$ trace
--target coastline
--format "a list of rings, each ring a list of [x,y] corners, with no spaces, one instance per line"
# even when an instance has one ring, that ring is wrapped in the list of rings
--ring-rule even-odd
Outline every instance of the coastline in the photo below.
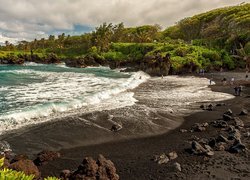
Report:
[[[82,160],[82,157],[91,156],[96,158],[101,153],[113,161],[117,169],[117,172],[121,179],[204,179],[229,179],[233,178],[244,179],[249,179],[250,175],[249,158],[249,152],[238,154],[232,154],[226,151],[216,151],[214,156],[206,160],[201,156],[191,155],[184,150],[191,146],[188,142],[193,136],[197,136],[200,138],[206,138],[216,136],[218,133],[218,129],[210,128],[203,132],[193,132],[181,133],[179,129],[188,129],[192,127],[194,123],[198,123],[211,122],[221,117],[221,116],[229,107],[234,113],[239,113],[243,107],[249,110],[250,104],[249,99],[250,91],[249,87],[245,89],[243,96],[222,102],[227,104],[224,106],[218,107],[213,111],[203,111],[194,113],[184,118],[185,120],[183,124],[179,127],[161,135],[135,139],[125,140],[118,142],[111,142],[97,145],[60,150],[64,157],[52,162],[41,168],[43,175],[57,175],[63,169],[75,169]],[[154,155],[173,151],[177,151],[178,157],[175,161],[181,164],[182,170],[181,172],[176,172],[173,168],[171,163],[159,165],[151,160]],[[227,86],[222,86],[219,84],[211,87],[213,91],[232,93],[232,88]],[[249,130],[250,122],[250,116],[241,118]],[[243,138],[243,142],[247,144],[247,148],[249,149],[249,138]]]
[[[192,156],[183,150],[188,147],[187,138],[193,135],[200,135],[196,133],[180,133],[179,129],[187,129],[197,122],[206,122],[215,120],[226,110],[231,107],[233,111],[239,111],[244,106],[243,102],[246,102],[243,97],[238,97],[234,99],[225,101],[227,105],[224,107],[220,107],[216,108],[216,111],[208,112],[210,111],[203,111],[197,112],[186,117],[179,117],[179,127],[177,126],[173,129],[165,133],[159,135],[139,138],[125,139],[109,142],[103,142],[99,144],[86,145],[77,147],[72,147],[65,144],[64,145],[69,147],[59,150],[63,157],[40,167],[43,177],[50,175],[59,175],[60,171],[64,169],[76,169],[84,157],[89,156],[96,157],[100,154],[102,154],[113,161],[116,167],[121,179],[166,179],[166,177],[177,179],[181,178],[188,179],[188,178],[193,179],[200,177],[194,175],[199,171],[201,179],[204,174],[199,168],[195,166],[203,163],[203,157]],[[151,160],[154,155],[175,150],[178,154],[177,161],[181,164],[183,169],[181,173],[173,172],[169,164],[165,165],[159,165]],[[42,130],[44,126],[53,126],[52,128],[58,129],[63,128],[60,124],[47,123],[41,125],[27,134],[20,134],[11,138],[19,147],[25,146],[26,143],[29,144],[29,141],[25,142],[20,139],[20,136],[26,137],[32,135],[38,136],[41,131],[46,134],[47,132]],[[218,91],[228,93],[232,93],[232,89],[224,86],[216,85],[211,87],[213,91]],[[75,123],[76,127],[80,132],[81,130],[80,121],[78,122],[69,119],[69,124]],[[212,130],[201,134],[204,136],[214,134],[214,130]],[[25,151],[20,149],[19,153],[27,153],[29,147],[25,147]],[[113,134],[112,139],[116,139],[118,134]],[[48,141],[53,144],[53,139],[43,139]],[[51,137],[58,135],[54,132],[51,132]],[[54,142],[56,146],[61,145],[57,142]],[[198,105],[194,108],[194,110],[198,110]],[[99,115],[105,118],[104,113]],[[73,133],[76,129],[70,129]],[[47,144],[43,144],[45,149]],[[41,151],[38,146],[37,151]],[[35,152],[32,148],[30,152]],[[40,140],[44,137],[38,137]],[[54,137],[56,138],[60,140],[60,137]]]

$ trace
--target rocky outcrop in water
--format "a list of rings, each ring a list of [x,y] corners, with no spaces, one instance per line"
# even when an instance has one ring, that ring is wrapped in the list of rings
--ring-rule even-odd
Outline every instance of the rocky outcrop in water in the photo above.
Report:
[[[0,58],[0,64],[23,64],[25,60],[23,57],[16,56],[12,55],[10,55],[4,58]]]
[[[167,54],[164,56],[158,53],[156,53],[156,54],[144,57],[141,61],[135,61],[131,60],[123,61],[111,61],[109,65],[111,69],[120,68],[125,68],[127,69],[123,71],[129,72],[132,71],[138,71],[140,70],[145,72],[152,76],[157,76],[168,75],[170,72],[171,65],[170,60],[170,56],[171,55]]]
[[[141,70],[153,76],[160,76],[164,75],[164,76],[169,74],[170,68],[171,67],[170,60],[170,55],[168,54],[167,53],[164,57],[160,55],[162,54],[157,54],[155,55],[146,57],[141,63],[140,66],[140,70]]]
[[[88,56],[78,58],[68,59],[65,61],[66,66],[72,67],[83,68],[90,66],[101,66],[99,65],[103,66],[108,65],[108,62],[104,59],[87,55]]]

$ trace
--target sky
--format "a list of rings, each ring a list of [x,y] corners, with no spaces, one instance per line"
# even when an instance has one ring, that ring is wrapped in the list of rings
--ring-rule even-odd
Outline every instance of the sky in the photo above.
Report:
[[[138,26],[148,24],[158,24],[165,28],[174,24],[183,18],[193,16],[193,15],[213,9],[226,6],[237,5],[243,2],[250,3],[250,0],[169,0],[0,0],[0,44],[2,44],[6,41],[13,43],[23,40],[32,40],[35,38],[39,39],[43,37],[47,37],[50,34],[57,35],[63,33],[74,35],[81,34],[92,31],[97,26],[105,22],[117,23],[124,22],[125,26]]]

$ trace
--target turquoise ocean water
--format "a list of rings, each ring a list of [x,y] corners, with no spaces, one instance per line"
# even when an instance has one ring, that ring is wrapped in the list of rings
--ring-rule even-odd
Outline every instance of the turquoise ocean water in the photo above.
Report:
[[[4,132],[8,130],[43,121],[52,115],[65,113],[82,108],[86,109],[92,107],[93,110],[101,110],[107,108],[112,108],[134,104],[135,100],[132,93],[126,91],[137,86],[148,78],[143,72],[131,73],[123,73],[116,70],[111,70],[107,67],[73,68],[69,68],[62,64],[58,65],[45,65],[32,63],[28,63],[22,66],[0,65],[0,132]],[[142,80],[139,76],[143,76]]]

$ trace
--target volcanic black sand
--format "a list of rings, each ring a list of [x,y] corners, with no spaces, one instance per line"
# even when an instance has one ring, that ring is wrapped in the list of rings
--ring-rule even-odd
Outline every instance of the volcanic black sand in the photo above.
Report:
[[[148,137],[133,139],[125,139],[105,143],[89,145],[80,146],[72,148],[70,146],[70,140],[65,146],[70,148],[62,149],[59,148],[62,157],[47,164],[41,167],[42,176],[54,175],[58,176],[61,170],[66,169],[75,170],[78,166],[84,157],[89,156],[96,158],[98,154],[102,154],[107,158],[113,161],[117,169],[120,179],[187,179],[250,179],[250,159],[248,150],[240,153],[231,153],[227,151],[216,151],[212,157],[191,154],[188,149],[191,149],[191,142],[196,139],[217,137],[221,133],[225,133],[224,129],[214,127],[209,123],[222,118],[223,113],[230,108],[233,112],[234,116],[238,116],[242,108],[244,108],[250,111],[250,91],[249,82],[241,80],[240,83],[244,83],[243,91],[241,96],[237,96],[233,99],[225,101],[225,105],[219,106],[214,106],[219,102],[211,102],[215,108],[211,111],[203,110],[203,111],[187,116],[181,126],[164,134]],[[24,142],[25,133],[20,133],[8,138],[3,138],[16,148],[20,147],[22,150],[16,151],[19,153],[23,151],[27,154],[42,150],[40,139],[44,144],[44,148],[48,147],[46,142],[54,145],[50,147],[63,146],[60,142],[61,137],[55,133],[56,138],[52,139],[41,139],[39,128],[30,132],[25,136],[33,136],[32,140],[37,139],[38,149],[34,148],[36,142],[32,142],[29,153],[29,148],[22,148],[30,142]],[[212,90],[232,94],[234,94],[233,86],[228,84],[223,86],[221,82],[222,76],[209,74],[208,78],[212,77],[216,84],[211,86]],[[242,143],[246,145],[246,149],[250,149],[250,141],[249,136],[245,136],[250,130],[250,115],[245,116],[240,116],[246,126],[240,130],[242,135],[241,139]],[[158,164],[152,160],[155,155],[159,155],[163,153],[167,154],[173,151],[177,152],[178,158],[172,160],[165,164]],[[209,125],[204,132],[189,132],[190,128],[196,123],[205,123],[206,121]],[[71,137],[72,142],[77,142],[77,137],[74,136],[70,137],[70,134],[74,134],[77,128],[69,129],[57,124],[54,128],[62,128],[67,134],[69,140]],[[180,163],[182,170],[178,172],[172,165],[176,162]],[[115,132],[108,140],[117,138]],[[80,130],[81,126],[75,122],[75,126]],[[188,130],[187,132],[180,132],[180,128]],[[177,118],[179,123],[182,122],[181,118]],[[233,75],[227,74],[228,79]],[[52,142],[58,138],[58,142]],[[84,137],[79,137],[79,139],[84,139]],[[53,135],[53,131],[49,134]],[[46,126],[50,125],[47,122]],[[242,72],[239,76],[243,75]],[[170,116],[168,113],[166,116]]]

